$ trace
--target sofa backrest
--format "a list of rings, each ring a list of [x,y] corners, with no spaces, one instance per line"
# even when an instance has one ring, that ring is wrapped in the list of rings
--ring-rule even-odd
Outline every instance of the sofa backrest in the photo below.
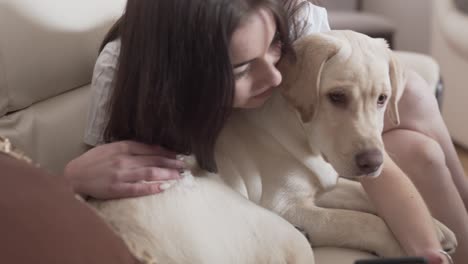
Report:
[[[462,12],[468,15],[468,0],[454,0],[455,4],[456,7]]]
[[[0,5],[0,134],[8,137],[42,166],[56,172],[60,172],[67,161],[81,153],[84,149],[82,138],[87,108],[89,85],[100,42],[111,25],[122,12],[125,4],[125,0],[91,0],[69,1],[45,0],[38,1],[22,0],[1,0]]]
[[[328,10],[339,11],[353,11],[357,9],[358,7],[358,0],[318,0],[317,3],[322,6],[328,9]]]

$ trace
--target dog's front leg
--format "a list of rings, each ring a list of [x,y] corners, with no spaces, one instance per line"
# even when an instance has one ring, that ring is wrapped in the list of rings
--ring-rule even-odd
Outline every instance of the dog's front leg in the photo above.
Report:
[[[303,228],[309,236],[312,247],[325,246],[334,246],[358,249],[371,252],[383,257],[391,257],[404,256],[405,253],[394,236],[385,223],[381,218],[375,215],[356,211],[337,209],[321,208],[311,204],[304,204],[288,212],[283,216],[294,225]]]
[[[351,180],[344,178],[339,178],[339,179],[336,185],[333,189],[324,191],[318,195],[315,201],[315,204],[320,207],[338,209],[345,209],[359,211],[374,214],[376,214],[376,210],[374,206],[369,199],[362,186],[359,182]]]

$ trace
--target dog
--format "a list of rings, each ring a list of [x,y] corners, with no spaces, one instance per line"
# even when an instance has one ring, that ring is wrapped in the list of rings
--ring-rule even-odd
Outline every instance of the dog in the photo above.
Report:
[[[234,110],[216,144],[216,161],[220,172],[213,174],[199,169],[193,157],[184,157],[190,166],[181,179],[170,183],[171,187],[163,193],[151,196],[110,201],[96,201],[92,203],[99,213],[124,240],[134,255],[144,263],[315,263],[311,246],[337,246],[365,250],[387,258],[406,255],[398,242],[381,218],[377,216],[359,183],[344,178],[376,177],[380,174],[385,153],[381,135],[384,115],[388,114],[396,125],[399,121],[397,104],[405,83],[404,70],[384,40],[371,38],[353,31],[332,31],[303,37],[294,43],[297,58],[283,58],[278,66],[283,75],[283,82],[267,103],[259,109]],[[445,250],[454,251],[457,239],[450,230],[435,220],[435,229]],[[298,227],[310,237],[309,241],[294,227]]]

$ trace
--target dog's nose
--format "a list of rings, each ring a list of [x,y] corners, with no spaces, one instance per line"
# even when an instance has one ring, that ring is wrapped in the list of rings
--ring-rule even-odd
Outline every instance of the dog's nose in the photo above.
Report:
[[[355,156],[355,161],[357,166],[363,174],[368,174],[377,171],[382,164],[383,162],[383,156],[381,151],[377,149],[368,149],[370,150],[366,150],[359,153]]]

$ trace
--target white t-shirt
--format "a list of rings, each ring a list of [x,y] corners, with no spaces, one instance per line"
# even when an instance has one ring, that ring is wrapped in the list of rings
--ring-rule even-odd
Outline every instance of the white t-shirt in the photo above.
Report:
[[[112,82],[114,78],[117,63],[120,50],[120,40],[114,40],[106,45],[99,55],[94,68],[91,86],[92,92],[90,106],[88,112],[87,124],[84,136],[84,142],[89,145],[95,146],[103,143],[103,139],[102,135],[108,120],[107,106],[110,99],[112,88]],[[330,30],[326,8],[319,7],[307,2],[297,15],[299,23],[304,23],[299,27],[303,28],[303,34],[308,35],[317,32],[322,32]]]

